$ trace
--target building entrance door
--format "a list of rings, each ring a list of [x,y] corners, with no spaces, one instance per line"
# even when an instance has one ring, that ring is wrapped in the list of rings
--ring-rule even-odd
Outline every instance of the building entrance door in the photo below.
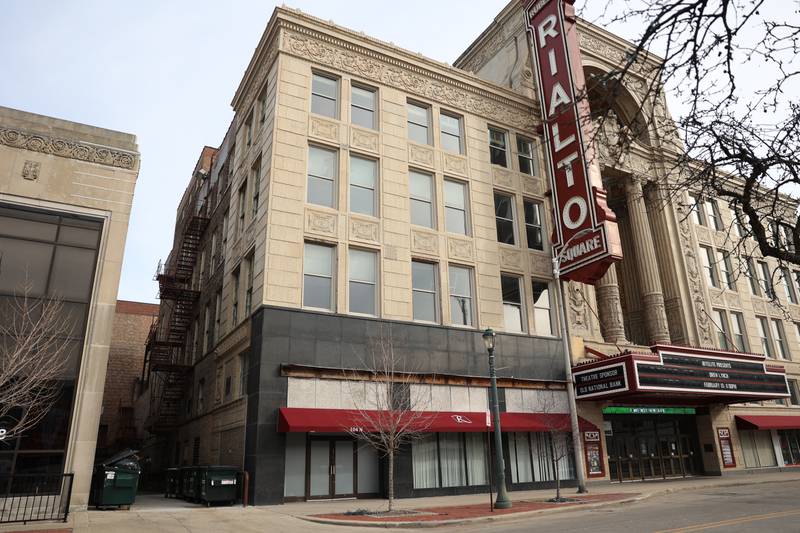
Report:
[[[354,481],[355,477],[355,458],[356,448],[352,439],[345,437],[312,437],[309,444],[307,460],[309,477],[307,485],[308,489],[307,499],[322,499],[354,497],[355,493]]]

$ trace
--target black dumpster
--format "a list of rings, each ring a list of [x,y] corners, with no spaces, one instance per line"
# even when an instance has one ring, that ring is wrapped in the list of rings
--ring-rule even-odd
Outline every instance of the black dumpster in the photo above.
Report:
[[[135,500],[139,477],[141,471],[138,459],[136,455],[137,451],[128,449],[113,456],[99,463],[95,466],[90,495],[90,505],[97,507],[129,507]]]
[[[200,495],[199,500],[209,506],[213,503],[235,504],[237,497],[237,480],[238,468],[232,466],[212,465],[214,466],[200,467],[199,478]]]
[[[184,500],[193,502],[195,501],[199,501],[199,467],[195,466],[181,467],[182,483],[182,492],[181,496]]]
[[[165,498],[174,498],[178,497],[180,487],[179,486],[179,468],[167,468],[165,475]]]

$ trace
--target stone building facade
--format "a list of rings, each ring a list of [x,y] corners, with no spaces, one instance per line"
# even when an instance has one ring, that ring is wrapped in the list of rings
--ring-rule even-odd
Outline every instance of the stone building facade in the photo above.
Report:
[[[13,474],[57,474],[73,471],[72,505],[80,508],[87,504],[95,453],[124,246],[139,164],[136,140],[132,135],[7,108],[0,107],[0,252],[4,266],[0,274],[0,307],[19,292],[22,284],[31,283],[31,297],[54,296],[61,300],[63,308],[75,325],[69,337],[69,361],[64,370],[61,397],[38,428],[0,448],[0,471]]]
[[[541,125],[521,7],[513,1],[452,67],[290,9],[276,8],[232,101],[235,118],[219,150],[205,149],[178,212],[175,244],[159,280],[162,294],[161,327],[149,340],[147,365],[153,461],[167,466],[205,462],[241,464],[250,475],[254,503],[385,493],[385,464],[348,434],[354,412],[364,412],[371,389],[369,357],[375,346],[390,343],[415,377],[414,394],[429,399],[421,409],[439,413],[429,435],[404,449],[397,460],[397,492],[401,497],[486,491],[485,413],[488,405],[486,355],[480,336],[485,328],[496,329],[505,461],[512,490],[552,484],[546,419],[565,418],[564,373],[551,270],[549,184],[542,148]],[[611,205],[619,219],[625,258],[595,286],[567,285],[568,320],[576,363],[651,352],[651,346],[689,346],[721,348],[709,317],[717,307],[714,290],[705,286],[698,261],[703,230],[680,214],[687,204],[663,202],[658,185],[677,146],[663,100],[650,105],[656,118],[625,154],[604,155],[604,175]],[[688,418],[669,413],[617,420],[614,400],[580,402],[589,476],[602,479],[620,471],[615,435],[636,434],[640,425],[665,427],[653,433],[663,476],[721,472],[720,443],[709,436],[725,422],[736,456],[744,453],[727,403],[689,397],[676,398]],[[578,21],[586,78],[619,63],[630,44],[600,28]],[[615,109],[621,120],[641,120],[630,113],[645,82],[635,77]],[[654,403],[648,396],[620,400],[625,408]],[[772,381],[783,380],[782,369],[761,363]],[[563,460],[561,478],[571,477],[575,465]],[[673,447],[682,463],[664,467]],[[750,336],[755,315],[743,307]],[[754,335],[747,346],[760,347]]]

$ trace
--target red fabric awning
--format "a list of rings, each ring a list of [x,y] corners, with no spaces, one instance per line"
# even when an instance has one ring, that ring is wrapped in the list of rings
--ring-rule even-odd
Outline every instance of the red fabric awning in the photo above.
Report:
[[[736,419],[737,427],[741,429],[757,429],[761,430],[780,429],[800,429],[800,416],[782,415],[736,415]]]
[[[493,425],[486,426],[486,412],[437,412],[423,413],[417,412],[410,414],[398,413],[394,414],[380,411],[363,411],[344,409],[288,408],[279,408],[278,432],[303,432],[336,433],[358,431],[374,431],[376,427],[385,426],[386,422],[393,420],[397,423],[408,423],[410,427],[426,432],[480,432],[492,429]],[[504,432],[570,431],[570,419],[568,414],[525,413],[515,413],[503,412],[501,416],[501,426]],[[581,417],[579,421],[581,430],[597,430],[596,426]]]

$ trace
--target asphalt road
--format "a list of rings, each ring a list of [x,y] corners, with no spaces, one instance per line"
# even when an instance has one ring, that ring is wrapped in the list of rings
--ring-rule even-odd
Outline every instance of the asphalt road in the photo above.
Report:
[[[436,531],[485,532],[554,532],[565,533],[580,532],[603,533],[662,533],[719,532],[732,533],[745,532],[800,533],[800,482],[783,482],[690,491],[686,491],[655,497],[639,502],[601,508],[566,512],[492,524],[478,524],[453,528],[441,528]]]

